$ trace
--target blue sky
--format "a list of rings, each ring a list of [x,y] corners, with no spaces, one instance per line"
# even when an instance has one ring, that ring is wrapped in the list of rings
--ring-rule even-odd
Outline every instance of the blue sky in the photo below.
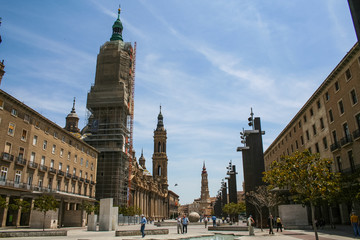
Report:
[[[226,168],[230,159],[238,167],[238,190],[242,189],[243,174],[241,153],[235,151],[240,144],[239,132],[246,127],[251,106],[256,116],[261,117],[265,150],[348,51],[357,42],[347,1],[331,0],[306,1],[302,0],[253,0],[175,1],[161,0],[152,1],[140,0],[104,1],[86,0],[40,1],[0,0],[1,33],[3,41],[0,47],[0,58],[5,60],[5,73],[1,88],[61,126],[65,126],[65,117],[71,111],[73,97],[76,97],[76,110],[80,118],[80,128],[86,124],[86,98],[95,77],[96,59],[100,46],[110,39],[112,23],[116,20],[119,1],[122,9],[121,18],[124,27],[123,38],[126,42],[137,42],[134,133],[134,145],[138,158],[143,147],[147,167],[152,173],[153,131],[156,127],[160,103],[168,136],[168,176],[169,188],[180,195],[181,204],[189,203],[200,196],[201,170],[204,160],[208,171],[210,195],[215,196],[220,187],[221,179],[226,176]]]

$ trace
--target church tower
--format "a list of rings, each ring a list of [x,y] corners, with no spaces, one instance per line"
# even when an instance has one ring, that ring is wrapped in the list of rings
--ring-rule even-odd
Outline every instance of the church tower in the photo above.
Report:
[[[201,194],[199,202],[200,210],[201,215],[211,215],[211,209],[212,211],[211,203],[208,186],[208,176],[207,171],[205,166],[205,162],[204,161],[201,176]]]
[[[86,136],[85,141],[100,151],[98,159],[97,173],[96,194],[96,199],[107,198],[114,198],[114,205],[127,205],[127,197],[129,156],[127,149],[130,130],[129,129],[128,122],[131,112],[131,99],[133,93],[131,87],[134,80],[134,52],[131,43],[123,41],[122,33],[123,27],[120,17],[120,10],[119,8],[117,18],[112,27],[112,35],[110,40],[100,47],[100,51],[97,57],[95,83],[91,88],[87,98],[87,108],[90,112],[89,116],[88,123],[83,132]]]
[[[78,127],[79,118],[77,114],[76,115],[75,106],[75,97],[73,101],[73,106],[71,112],[67,115],[66,120],[66,124],[65,129],[70,132],[75,133],[80,133],[80,129]]]
[[[153,173],[154,179],[162,184],[165,189],[169,188],[168,187],[167,176],[167,163],[168,161],[166,151],[166,145],[167,135],[163,122],[163,116],[161,112],[161,105],[160,108],[160,112],[158,116],[158,121],[156,130],[154,130],[154,153],[152,158],[153,160]]]

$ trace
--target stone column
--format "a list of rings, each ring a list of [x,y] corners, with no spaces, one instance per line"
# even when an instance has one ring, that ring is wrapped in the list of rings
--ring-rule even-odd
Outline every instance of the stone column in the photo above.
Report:
[[[3,213],[1,227],[5,227],[6,225],[6,224],[8,209],[6,208],[3,209]],[[6,196],[6,204],[9,204],[10,197],[8,196]]]
[[[20,207],[17,212],[16,225],[16,227],[20,226],[21,214],[22,210],[21,207]],[[23,200],[23,198],[21,197],[19,199],[21,203]]]

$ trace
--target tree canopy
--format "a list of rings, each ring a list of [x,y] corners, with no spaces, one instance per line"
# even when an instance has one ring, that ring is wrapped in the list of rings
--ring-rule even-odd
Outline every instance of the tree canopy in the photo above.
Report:
[[[309,203],[311,207],[313,227],[315,231],[316,240],[318,238],[315,223],[314,206],[321,201],[326,200],[331,200],[340,190],[340,174],[333,172],[331,168],[333,161],[325,158],[320,158],[320,154],[311,154],[307,149],[303,152],[296,152],[290,156],[283,156],[278,160],[271,163],[270,170],[265,172],[263,180],[273,189],[277,188],[284,189],[288,189],[293,195],[294,200],[303,204]]]

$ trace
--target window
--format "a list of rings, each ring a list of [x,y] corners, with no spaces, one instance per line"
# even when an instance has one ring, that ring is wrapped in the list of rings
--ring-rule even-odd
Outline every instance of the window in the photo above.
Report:
[[[35,152],[32,152],[30,156],[30,162],[35,162],[35,156],[36,156]]]
[[[33,174],[32,173],[28,175],[27,185],[31,186],[32,184],[33,178]]]
[[[42,156],[41,161],[41,163],[40,163],[43,167],[45,164],[45,156]]]
[[[43,184],[43,178],[39,178],[38,184],[39,188],[42,188]]]
[[[75,155],[74,162],[77,163],[77,155]]]
[[[71,158],[71,152],[68,152],[68,160],[72,159]]]
[[[356,115],[355,118],[357,124],[357,128],[360,129],[360,113]]]
[[[298,141],[297,140],[295,141],[296,149],[298,149]]]
[[[310,138],[309,132],[310,131],[306,130],[306,137],[309,142]]]
[[[32,143],[35,147],[37,144],[38,140],[38,136],[34,135],[33,137],[33,141]]]
[[[334,143],[337,143],[337,135],[335,129],[332,133]]]
[[[316,125],[314,123],[312,126],[313,130],[313,134],[316,135],[317,133],[316,129]]]
[[[62,136],[62,142],[65,142],[66,138],[65,140],[65,136]]]
[[[339,156],[336,157],[336,162],[338,167],[338,171],[341,172],[342,172],[342,164],[341,157]]]
[[[20,160],[21,158],[21,161],[24,157],[24,155],[25,149],[21,147],[19,149],[19,155],[18,156]]]
[[[85,175],[85,179],[89,178],[88,177],[88,173],[86,171]]]
[[[291,130],[289,133],[289,138],[291,138],[292,137]]]
[[[317,102],[317,106],[319,110],[321,108],[321,104],[319,99]]]
[[[335,93],[336,92],[340,89],[339,83],[337,80],[334,85],[335,89]]]
[[[316,154],[317,153],[319,153],[320,152],[318,143],[315,143]]]
[[[60,157],[63,157],[64,149],[62,147],[60,150]]]
[[[76,173],[76,168],[73,168],[73,174],[75,177]]]
[[[57,191],[60,191],[61,187],[61,180],[57,180]]]
[[[7,177],[8,169],[7,167],[1,167],[1,170],[0,181],[6,181]]]
[[[3,109],[4,105],[4,102],[1,98],[0,100],[0,109]]]
[[[86,160],[86,167],[87,169],[89,165],[89,161],[87,160]]]
[[[307,118],[305,114],[303,117],[305,124],[307,122]]]
[[[49,178],[48,183],[48,189],[51,190],[52,188],[53,179],[51,178]]]
[[[47,146],[47,140],[44,140],[43,145],[43,150],[46,150]]]
[[[329,93],[327,91],[325,94],[325,100],[328,101],[329,99]]]
[[[48,134],[50,130],[50,129],[51,128],[46,126],[44,130],[45,133]]]
[[[52,154],[55,154],[56,149],[56,145],[54,144],[52,147]]]
[[[346,123],[343,124],[344,137],[348,140],[350,140],[350,134],[348,126],[348,124]]]
[[[352,89],[350,93],[350,97],[351,99],[352,105],[355,105],[358,101],[355,89]]]
[[[301,128],[302,124],[301,123],[301,119],[298,124],[299,128]]]
[[[350,69],[347,69],[345,73],[345,76],[347,81],[351,79],[352,75]]]
[[[352,172],[355,172],[355,165],[352,151],[351,149],[349,152],[348,150],[348,158],[350,163],[350,167]]]
[[[324,149],[327,149],[328,147],[327,139],[325,136],[323,139],[323,143]]]
[[[19,184],[21,180],[21,171],[20,170],[16,170],[15,175],[14,182],[15,184]]]
[[[308,150],[310,153],[311,155],[312,153],[312,148],[310,147],[309,146]]]
[[[94,170],[94,165],[95,164],[91,163],[91,170]]]
[[[26,141],[27,137],[27,130],[23,129],[22,133],[21,138],[22,141]]]
[[[82,178],[82,170],[80,170],[79,173],[79,177]]]
[[[50,168],[54,168],[54,161],[55,160],[51,159],[50,166]]]
[[[12,109],[11,111],[11,115],[16,116],[18,115],[18,113],[16,109]]]
[[[291,151],[293,154],[294,151],[293,144],[291,144]]]
[[[13,136],[14,136],[15,128],[15,124],[13,123],[9,123],[8,131],[8,135]]]
[[[293,131],[294,129],[294,133],[296,133],[296,126],[294,126]]]
[[[80,160],[80,164],[82,167],[83,163],[83,158],[81,158]]]
[[[63,163],[59,162],[59,169],[61,172],[62,168],[62,164]]]
[[[29,123],[30,119],[30,116],[27,114],[25,114],[24,117],[24,121],[28,123]]]
[[[304,141],[303,136],[300,137],[301,143],[301,145],[304,145]]]
[[[325,128],[323,118],[320,118],[320,123],[321,129],[324,129]]]
[[[7,153],[11,153],[11,145],[12,147],[11,143],[7,142],[5,144],[4,152]]]
[[[36,128],[40,128],[40,121],[36,120],[35,122],[35,126]]]
[[[313,108],[310,108],[310,115],[313,116],[314,115]]]
[[[58,134],[55,130],[54,132],[54,136],[53,134],[54,138],[58,138]]]
[[[66,168],[66,172],[68,175],[70,167],[68,164]]]
[[[329,110],[329,115],[330,123],[334,121],[333,112],[332,114],[332,109]]]
[[[338,103],[339,111],[341,116],[343,114],[345,110],[344,111],[344,106],[342,101],[341,99]]]

